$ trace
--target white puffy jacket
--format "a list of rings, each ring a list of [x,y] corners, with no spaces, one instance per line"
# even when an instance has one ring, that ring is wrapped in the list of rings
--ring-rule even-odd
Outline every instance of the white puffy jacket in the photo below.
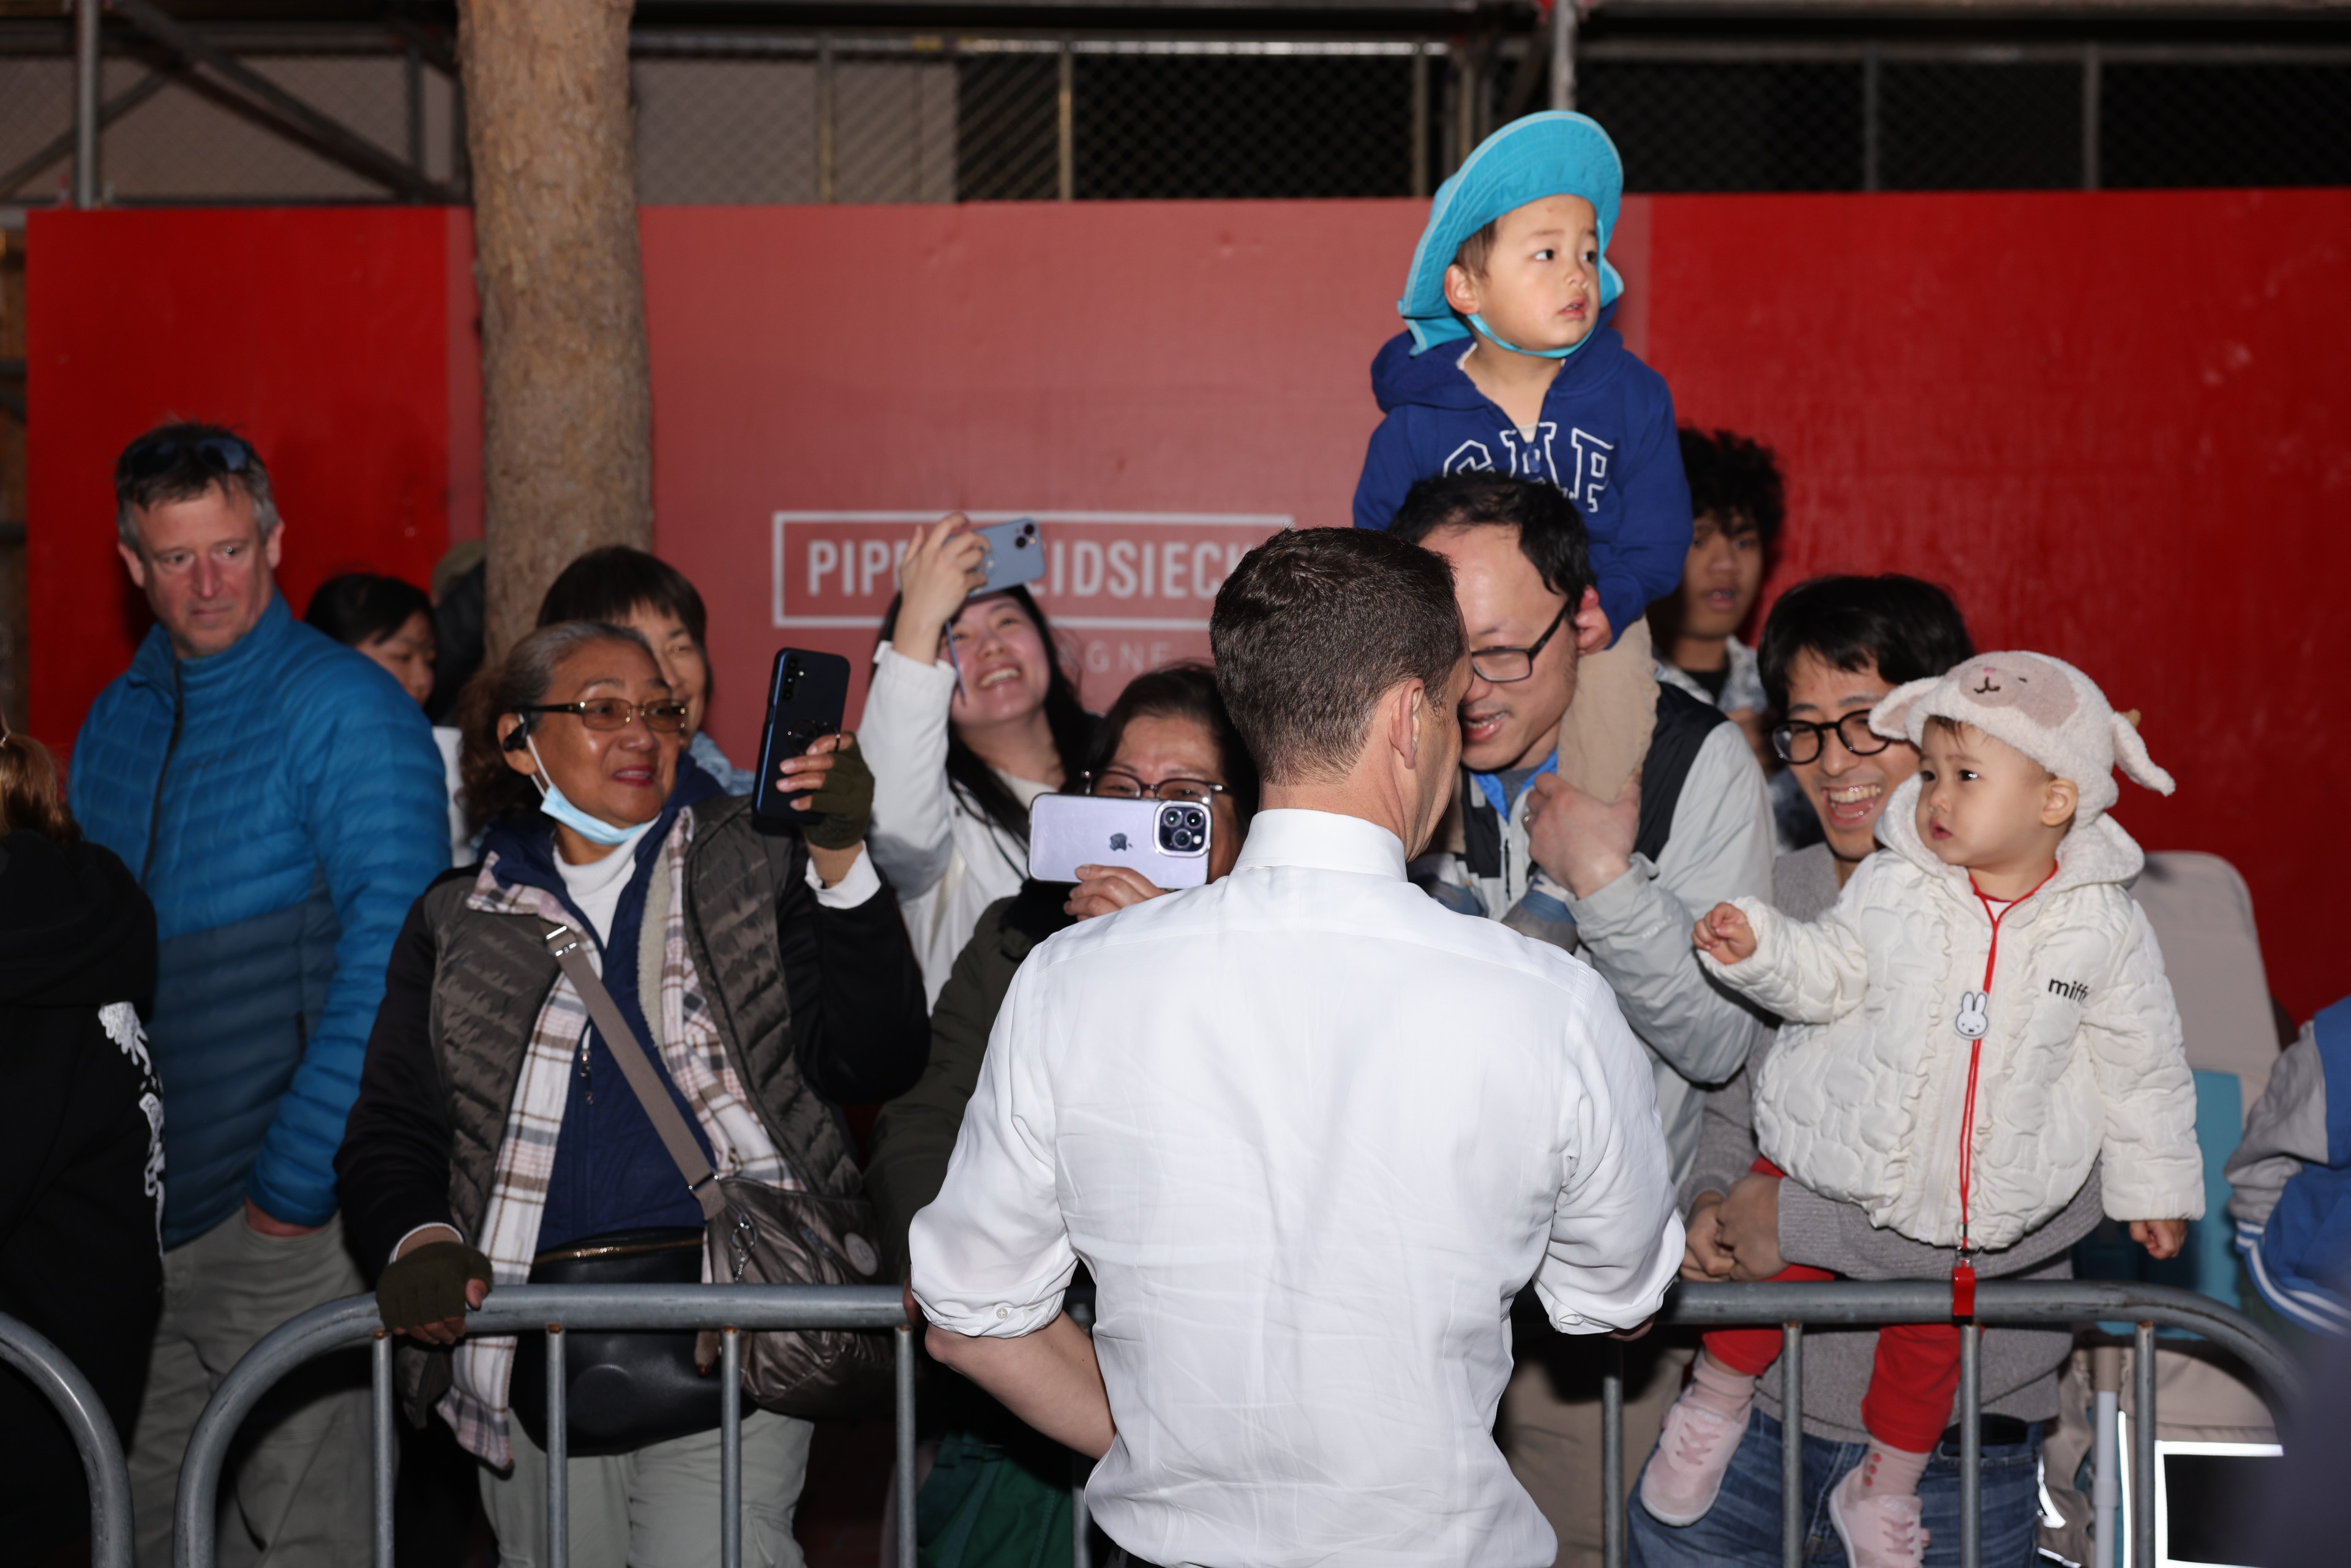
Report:
[[[1888,850],[1863,862],[1831,910],[1813,925],[1788,920],[1753,898],[1738,900],[1759,936],[1756,954],[1734,966],[1701,955],[1727,984],[1788,1020],[1755,1088],[1754,1118],[1761,1150],[1776,1166],[1822,1196],[1862,1206],[1875,1224],[1933,1245],[1955,1246],[1959,1236],[1959,1152],[1970,1047],[1955,1027],[1963,997],[1982,988],[1993,929],[1963,869],[1944,865],[1917,836],[1915,778],[1889,800],[1877,830]],[[2193,1088],[2179,1018],[2153,930],[2126,889],[2145,857],[2124,830],[2104,815],[2074,829],[2061,844],[2055,877],[2002,917],[1978,1077],[1969,1238],[1976,1248],[2004,1248],[2065,1207],[2102,1155],[2105,1213],[2119,1220],[2200,1218],[2204,1204]]]

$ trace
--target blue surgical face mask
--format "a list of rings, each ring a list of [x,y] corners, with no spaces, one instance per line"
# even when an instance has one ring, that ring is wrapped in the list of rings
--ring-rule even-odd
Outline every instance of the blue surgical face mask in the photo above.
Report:
[[[644,823],[634,827],[617,827],[593,816],[570,801],[549,778],[545,764],[536,750],[535,741],[526,736],[526,744],[539,770],[531,777],[542,795],[541,810],[558,822],[567,825],[592,842],[608,847],[622,846],[643,831]]]

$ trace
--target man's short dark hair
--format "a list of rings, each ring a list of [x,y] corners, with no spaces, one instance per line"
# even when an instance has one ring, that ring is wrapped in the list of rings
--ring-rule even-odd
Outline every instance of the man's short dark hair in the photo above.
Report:
[[[706,612],[701,594],[682,572],[652,554],[627,546],[608,546],[587,551],[569,563],[546,591],[536,622],[539,628],[574,620],[624,624],[640,607],[673,616],[685,628],[698,648],[706,648]]]
[[[1572,607],[1581,601],[1585,589],[1593,585],[1586,529],[1573,503],[1554,485],[1488,472],[1472,471],[1421,479],[1410,488],[1386,531],[1390,536],[1418,546],[1441,528],[1469,526],[1510,526],[1517,530],[1520,548],[1548,590],[1566,596]]]
[[[1738,532],[1740,518],[1752,525],[1766,552],[1774,548],[1784,513],[1783,484],[1773,450],[1759,442],[1725,430],[1705,431],[1682,426],[1678,432],[1681,460],[1690,492],[1693,518],[1712,514],[1726,532]]]
[[[202,497],[217,486],[225,493],[242,493],[250,502],[262,537],[266,539],[280,523],[266,467],[256,447],[227,426],[172,420],[151,429],[130,443],[119,455],[113,471],[119,539],[134,551],[141,547],[134,512]]]
[[[1764,625],[1758,652],[1760,675],[1773,711],[1785,711],[1791,667],[1798,653],[1809,652],[1834,668],[1851,673],[1874,667],[1881,679],[1894,685],[1940,674],[1973,656],[1974,649],[1959,610],[1945,589],[1904,574],[1833,576],[1813,579],[1788,590],[1774,604]]]
[[[1280,784],[1333,779],[1348,773],[1361,754],[1381,695],[1403,681],[1418,678],[1432,695],[1444,693],[1467,648],[1449,561],[1389,533],[1341,527],[1283,531],[1246,555],[1217,592],[1210,623],[1217,679],[1231,718],[1255,756],[1264,781]]]

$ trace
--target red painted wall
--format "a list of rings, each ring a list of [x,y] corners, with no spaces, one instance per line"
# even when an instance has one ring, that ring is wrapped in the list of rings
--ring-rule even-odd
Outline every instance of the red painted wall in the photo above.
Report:
[[[232,423],[254,441],[268,464],[286,533],[279,584],[298,615],[318,582],[346,570],[374,570],[423,582],[446,543],[452,487],[450,399],[452,323],[469,339],[471,308],[450,309],[448,220],[436,208],[33,213],[27,237],[28,550],[32,730],[60,747],[70,742],[92,697],[124,667],[151,619],[116,555],[110,465],[132,436],[169,416]]]
[[[2351,751],[2326,703],[2346,649],[2351,501],[2351,192],[1653,199],[1628,207],[1618,259],[1632,279],[1627,330],[1671,381],[1684,418],[1759,434],[1780,447],[1790,479],[1790,524],[1771,591],[1817,570],[1903,569],[1951,584],[1986,646],[2026,644],[2077,661],[2145,718],[2149,746],[2182,783],[2172,801],[2129,789],[2117,814],[2149,847],[2214,850],[2249,876],[2277,993],[2301,1016],[2351,988],[2317,918],[2351,864],[2326,808]],[[1274,518],[1341,522],[1374,413],[1366,380],[1419,218],[1412,203],[648,210],[643,228],[655,399],[657,541],[711,600],[718,738],[738,756],[750,748],[768,653],[782,642],[866,651],[902,522],[841,518],[841,512],[1045,511],[1068,546],[1153,545],[1158,581],[1119,598],[1106,569],[1084,596],[1073,567],[1058,599],[1100,703],[1136,664],[1201,648],[1198,570]],[[111,553],[105,465],[123,440],[166,410],[236,419],[265,445],[286,498],[289,594],[349,564],[424,577],[445,536],[478,528],[478,446],[464,214],[349,208],[296,213],[36,214],[31,240],[35,727],[62,737],[127,656],[132,622]]]
[[[2335,707],[2351,639],[2351,191],[1658,199],[1653,217],[1650,359],[1669,379],[1684,421],[1737,428],[1776,445],[1790,486],[1785,549],[1766,591],[1830,570],[1906,570],[1954,587],[1980,647],[2032,647],[2077,663],[2124,708],[2139,708],[2149,750],[2179,784],[2168,800],[2126,783],[2115,816],[2148,848],[2210,850],[2237,864],[2251,883],[2273,988],[2299,1019],[2351,989],[2351,966],[2319,918],[2351,878],[2351,841],[2335,830],[2351,748]]]

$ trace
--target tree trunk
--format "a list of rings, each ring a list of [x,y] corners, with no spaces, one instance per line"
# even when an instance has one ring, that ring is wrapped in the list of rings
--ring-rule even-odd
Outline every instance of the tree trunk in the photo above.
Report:
[[[631,0],[458,0],[461,52],[483,327],[487,656],[494,661],[533,626],[539,600],[555,576],[582,550],[611,544],[651,546],[651,409],[635,193],[628,43]]]

